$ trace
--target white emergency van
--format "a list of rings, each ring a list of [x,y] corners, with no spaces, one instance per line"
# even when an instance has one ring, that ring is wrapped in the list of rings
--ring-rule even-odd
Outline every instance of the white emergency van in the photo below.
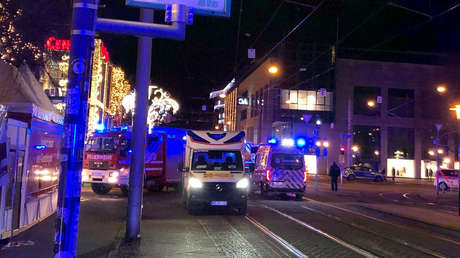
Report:
[[[245,171],[243,152],[245,136],[244,132],[199,131],[191,130],[187,132],[186,145],[186,152],[183,166],[183,200],[189,213],[193,214],[206,207],[213,206],[222,206],[234,208],[242,215],[246,214],[247,204],[247,199],[250,182]]]
[[[304,157],[301,151],[294,147],[277,146],[267,145],[260,146],[256,155],[256,161],[255,170],[252,176],[252,191],[259,191],[261,195],[290,193],[295,194],[296,200],[302,200],[306,187],[307,177],[308,173],[305,168]]]

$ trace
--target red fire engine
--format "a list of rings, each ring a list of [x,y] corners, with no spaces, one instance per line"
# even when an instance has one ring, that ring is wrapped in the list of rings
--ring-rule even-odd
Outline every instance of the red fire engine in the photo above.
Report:
[[[85,149],[82,177],[82,183],[90,183],[93,191],[98,194],[106,194],[115,186],[119,186],[125,195],[128,193],[129,169],[132,152],[131,145],[131,135],[130,128],[126,127],[122,127],[109,130],[96,132],[88,139]],[[174,185],[180,182],[181,175],[177,170],[178,161],[181,160],[185,147],[185,141],[182,139],[185,134],[185,130],[172,128],[160,127],[156,127],[151,133],[147,134],[145,157],[145,187],[152,191],[161,191],[165,185]]]

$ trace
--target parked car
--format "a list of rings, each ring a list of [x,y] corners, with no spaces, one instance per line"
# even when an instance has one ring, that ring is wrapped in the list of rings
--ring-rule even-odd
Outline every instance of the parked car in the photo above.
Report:
[[[367,164],[362,164],[358,165],[355,165],[344,169],[344,174],[343,174],[346,179],[351,181],[352,180],[359,179],[372,180],[378,182],[386,181],[386,176],[373,168],[373,167]]]
[[[438,182],[439,188],[441,191],[446,191],[452,188],[458,188],[459,186],[459,176],[460,170],[450,169],[441,169],[439,174],[439,178],[438,179],[434,181],[435,186],[437,181]]]

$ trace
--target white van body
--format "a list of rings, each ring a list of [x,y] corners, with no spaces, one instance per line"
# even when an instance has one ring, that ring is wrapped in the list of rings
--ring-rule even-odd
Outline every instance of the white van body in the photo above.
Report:
[[[210,206],[222,206],[231,207],[237,209],[240,214],[245,214],[247,206],[247,199],[250,183],[245,171],[243,152],[245,137],[244,132],[201,131],[193,131],[191,130],[187,132],[185,160],[183,166],[183,199],[189,212],[194,213],[203,208]]]

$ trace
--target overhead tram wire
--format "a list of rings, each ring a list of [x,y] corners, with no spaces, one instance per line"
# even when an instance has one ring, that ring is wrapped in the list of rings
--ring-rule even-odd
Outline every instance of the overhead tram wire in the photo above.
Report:
[[[354,27],[354,28],[343,37],[339,40],[337,38],[337,40],[333,45],[337,47],[339,45],[342,43],[350,36],[360,28],[368,22],[382,11],[386,6],[386,4],[384,4],[379,7],[376,11],[372,13],[363,20],[363,22]],[[304,65],[304,69],[309,67],[321,58],[321,57],[330,52],[331,51],[327,50],[321,53],[317,56],[309,63],[305,66]],[[299,71],[297,71],[287,78],[278,83],[280,83],[280,84],[287,81],[291,79],[299,73]],[[299,85],[299,84],[294,85],[294,87],[300,86]],[[288,88],[292,90],[293,87]]]
[[[323,0],[318,4],[292,29],[279,41],[261,58],[249,69],[244,73],[243,77],[247,76],[250,73],[264,61],[271,55],[271,53],[293,33],[311,17],[326,1],[327,0]]]
[[[268,27],[272,22],[276,16],[286,0],[282,1],[281,2],[275,10],[272,15],[269,19],[267,23],[265,24],[264,28],[260,31],[255,40],[251,44],[249,48],[253,48],[262,35],[267,29]]]
[[[382,45],[392,40],[398,36],[409,31],[409,30],[418,29],[423,26],[448,13],[459,7],[460,7],[460,3],[457,3],[457,4],[436,15],[432,16],[432,18],[426,21],[405,29],[403,31],[399,32],[388,38],[383,40],[383,41],[368,48],[363,49],[363,52],[370,51],[371,51],[377,47]],[[314,79],[319,77],[334,69],[334,67],[328,67],[327,69],[321,72],[316,74],[305,80],[300,82],[289,88],[290,89],[297,87],[303,84],[308,83]],[[363,55],[364,54],[361,54],[356,57],[359,57]],[[324,51],[327,52],[329,51]]]

